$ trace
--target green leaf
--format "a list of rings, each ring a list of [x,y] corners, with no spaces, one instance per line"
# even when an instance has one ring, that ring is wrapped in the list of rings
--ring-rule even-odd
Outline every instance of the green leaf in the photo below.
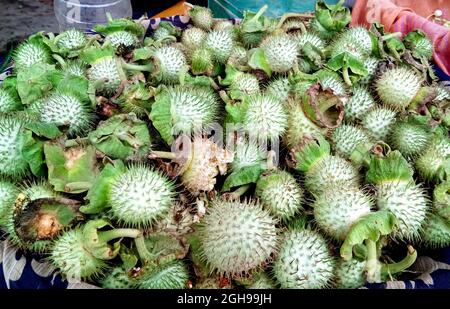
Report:
[[[317,1],[316,6],[315,13],[315,17],[320,24],[328,31],[337,32],[343,30],[351,21],[351,14],[349,9],[343,6],[343,1],[335,5],[328,4],[323,1]]]
[[[228,103],[225,105],[225,109],[227,113],[226,118],[226,124],[230,123],[239,124],[243,123],[243,120],[245,116],[248,106],[248,101],[244,99],[244,101],[237,103]]]
[[[33,132],[35,135],[49,139],[54,139],[60,136],[62,133],[58,128],[57,126],[51,123],[46,123],[34,121],[25,124],[25,128]]]
[[[151,58],[153,54],[155,49],[151,47],[143,47],[141,48],[135,49],[133,53],[133,62],[135,62],[141,60],[147,60]]]
[[[110,246],[106,240],[102,239],[101,234],[103,233],[107,233],[110,231],[103,232],[99,232],[98,230],[105,227],[113,227],[108,221],[101,219],[98,220],[91,220],[87,222],[83,228],[83,244],[87,251],[88,251],[95,257],[99,259],[106,260],[110,260],[116,257],[119,252],[120,248],[120,240],[115,242]]]
[[[143,25],[131,19],[121,18],[119,19],[110,19],[107,24],[97,25],[94,27],[94,31],[106,35],[116,32],[120,31],[124,31],[129,32],[139,37],[143,36],[145,32],[145,29]]]
[[[125,245],[121,244],[119,255],[122,261],[122,266],[127,272],[136,266],[139,260],[137,256],[128,248]]]
[[[245,167],[237,171],[231,173],[226,179],[222,188],[222,192],[230,191],[231,188],[257,182],[261,173],[262,173],[263,169],[260,165],[252,165],[254,166]]]
[[[43,149],[44,143],[43,141],[37,138],[34,138],[32,132],[28,130],[24,132],[24,145],[22,154],[24,158],[27,162],[33,174],[34,175],[40,177],[46,176],[46,167]]]
[[[346,83],[350,85],[356,83],[359,79],[368,75],[368,72],[363,62],[358,59],[348,52],[344,52],[336,56],[328,61],[327,66],[330,69],[336,72],[341,72]]]
[[[66,151],[62,146],[56,144],[47,142],[44,145],[45,160],[48,168],[48,175],[49,181],[53,186],[55,191],[77,194],[84,192],[90,189],[95,181],[98,172],[98,168],[96,162],[96,151],[93,146],[68,148]]]
[[[390,212],[385,210],[381,210],[369,214],[361,218],[353,224],[345,240],[340,249],[340,256],[346,260],[350,260],[353,255],[353,248],[357,245],[361,245],[367,239],[378,242],[381,236],[390,234],[393,230],[396,224],[396,217]]]
[[[17,77],[17,90],[23,104],[28,105],[40,99],[49,94],[51,90],[55,88],[59,83],[62,78],[62,73],[56,69],[54,65],[45,64],[41,63],[37,63],[26,70],[19,70]]]
[[[261,48],[257,48],[250,51],[251,54],[248,63],[251,68],[257,70],[255,69],[263,70],[269,77],[272,75],[272,71],[269,63],[267,60],[263,50]]]
[[[108,202],[108,198],[111,186],[112,180],[119,175],[125,172],[126,170],[124,163],[120,159],[106,165],[105,166],[89,190],[85,199],[89,201],[89,204],[81,207],[80,210],[82,213],[89,214],[97,214],[105,211],[109,206]]]
[[[167,144],[171,145],[174,140],[173,132],[172,127],[172,122],[171,105],[169,96],[167,90],[163,90],[155,96],[155,102],[153,103],[151,111],[149,115],[153,125],[158,131],[163,139]]]

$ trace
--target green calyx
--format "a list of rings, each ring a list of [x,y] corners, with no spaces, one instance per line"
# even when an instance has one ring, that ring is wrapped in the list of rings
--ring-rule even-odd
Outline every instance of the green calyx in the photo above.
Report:
[[[141,117],[145,115],[151,108],[151,100],[154,95],[154,91],[152,88],[148,88],[143,81],[137,81],[133,83],[128,83],[125,87],[120,97],[113,102],[119,104],[123,111],[130,113],[134,113],[136,116]]]
[[[93,30],[101,34],[105,35],[109,35],[113,33],[121,31],[125,31],[130,33],[138,37],[142,37],[145,33],[145,29],[143,25],[131,19],[122,18],[120,19],[113,19],[111,15],[107,12],[108,23],[104,25],[96,25]]]
[[[379,184],[386,182],[409,182],[413,180],[413,169],[407,161],[402,155],[399,151],[392,151],[385,157],[378,157],[374,156],[371,160],[369,165],[369,169],[366,174],[366,182],[370,183]]]
[[[308,142],[299,149],[294,152],[294,157],[296,161],[296,170],[303,172],[308,172],[314,167],[316,163],[320,161],[326,157],[331,156],[331,146],[323,137],[319,137],[316,141],[312,141]]]

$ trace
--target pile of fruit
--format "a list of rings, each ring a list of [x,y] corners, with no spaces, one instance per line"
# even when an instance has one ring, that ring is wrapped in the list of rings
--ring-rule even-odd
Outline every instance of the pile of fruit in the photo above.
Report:
[[[246,12],[240,23],[214,19],[209,9],[195,6],[189,13],[193,26],[183,31],[165,21],[147,38],[141,20],[113,19],[95,28],[96,35],[88,35],[72,29],[57,35],[42,32],[32,35],[14,52],[14,72],[4,80],[0,89],[0,225],[11,243],[27,252],[45,257],[69,280],[82,280],[106,288],[358,288],[369,282],[393,281],[413,264],[422,249],[450,246],[450,92],[437,80],[430,62],[434,47],[423,32],[389,33],[380,25],[350,28],[351,14],[342,4],[330,5],[318,1],[314,17],[291,13],[278,18],[265,17],[266,6],[256,13]]]

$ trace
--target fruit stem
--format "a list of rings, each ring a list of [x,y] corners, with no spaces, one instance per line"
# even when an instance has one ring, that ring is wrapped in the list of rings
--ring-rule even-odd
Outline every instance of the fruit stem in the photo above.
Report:
[[[343,76],[344,80],[347,85],[352,86],[352,83],[349,76],[348,67],[344,67],[346,68],[343,68]]]
[[[171,152],[159,151],[151,151],[149,155],[150,160],[151,159],[155,159],[157,158],[166,159],[175,160],[177,157],[176,153]]]
[[[367,258],[365,268],[368,283],[376,283],[381,281],[381,266],[378,259],[377,249],[376,242],[372,240],[366,238],[365,242],[367,249]]]
[[[403,271],[408,268],[416,261],[417,255],[417,251],[410,245],[407,246],[408,250],[408,253],[406,257],[402,260],[400,262],[389,264],[382,264],[381,269],[381,274],[382,278],[386,278],[386,277]]]
[[[135,241],[136,249],[140,258],[143,263],[146,263],[154,259],[154,257],[148,250],[145,243],[144,237],[141,235],[137,237],[136,237],[134,241]]]
[[[296,17],[300,17],[304,16],[303,14],[295,13],[285,13],[280,19],[280,20],[276,26],[276,30],[277,29],[281,28],[285,21],[290,18]],[[306,32],[303,32],[304,24],[303,27],[301,29],[302,33],[304,33]]]
[[[226,195],[228,199],[233,200],[238,199],[250,188],[250,184],[248,184],[240,187],[234,191],[227,194]]]
[[[259,19],[265,12],[268,9],[268,5],[267,4],[263,6],[250,21],[253,22]]]
[[[60,64],[61,68],[65,68],[66,67],[66,63],[64,59],[59,55],[55,54],[53,54],[53,58]]]
[[[142,71],[149,72],[153,71],[153,65],[150,63],[146,65],[141,65],[126,63],[126,62],[122,60],[122,68],[127,70],[134,71]]]
[[[402,34],[401,32],[394,32],[396,33],[392,33],[382,36],[381,39],[385,41],[393,38],[399,38],[403,35]]]
[[[99,240],[104,242],[108,242],[114,239],[119,238],[126,238],[124,237],[132,238],[136,238],[140,236],[142,236],[142,232],[137,229],[123,228],[121,229],[114,229],[107,231],[102,231],[98,233],[99,237]]]

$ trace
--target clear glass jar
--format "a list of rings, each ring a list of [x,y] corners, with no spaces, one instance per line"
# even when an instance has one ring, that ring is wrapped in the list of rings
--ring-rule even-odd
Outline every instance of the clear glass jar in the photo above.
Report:
[[[107,22],[107,18],[106,13],[110,13],[113,18],[123,18],[132,17],[132,8],[130,0],[54,0],[54,7],[55,15],[59,23],[60,31],[66,30],[70,28],[76,28],[85,31],[89,31],[97,24],[103,24]]]

